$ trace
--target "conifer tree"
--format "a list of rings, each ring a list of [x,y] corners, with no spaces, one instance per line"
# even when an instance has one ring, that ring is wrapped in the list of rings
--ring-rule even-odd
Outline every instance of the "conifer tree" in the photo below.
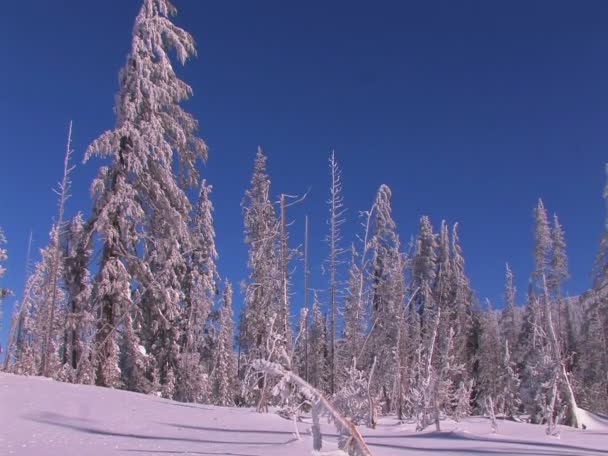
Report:
[[[421,318],[421,325],[424,326],[425,319],[425,314],[432,311],[435,306],[433,298],[433,287],[436,279],[437,257],[437,239],[432,226],[430,220],[427,216],[423,216],[420,220],[419,229],[415,243],[415,254],[412,262],[411,281],[411,290],[418,290],[412,304],[419,314]],[[433,320],[434,315],[430,315],[430,320]]]
[[[397,376],[399,361],[395,357],[399,351],[400,324],[405,294],[405,289],[403,273],[403,260],[400,250],[400,241],[391,212],[391,192],[388,186],[382,184],[378,191],[374,205],[375,211],[374,229],[370,244],[372,250],[371,271],[371,297],[372,301],[371,318],[371,331],[369,347],[370,360],[377,359],[376,373],[371,385],[374,392],[382,396],[384,407],[387,412],[392,409],[396,402],[394,396],[394,383]]]
[[[505,269],[505,282],[504,299],[505,303],[500,320],[500,325],[502,338],[508,342],[509,347],[515,347],[519,331],[519,326],[518,315],[515,302],[515,296],[516,290],[513,283],[513,274],[507,262]]]
[[[266,172],[266,158],[259,148],[254,163],[254,171],[251,181],[251,186],[247,191],[242,205],[243,209],[245,229],[245,242],[249,248],[249,257],[248,264],[250,272],[250,278],[246,285],[244,314],[241,319],[240,337],[241,345],[254,357],[263,355],[270,332],[269,324],[273,315],[278,315],[277,306],[280,301],[280,289],[278,265],[278,223],[275,211],[269,197],[270,181]]]
[[[67,302],[66,317],[64,332],[65,336],[64,345],[63,364],[68,365],[74,376],[73,381],[79,383],[89,383],[93,380],[92,363],[91,357],[92,353],[91,339],[93,332],[93,325],[94,317],[90,305],[91,283],[88,265],[92,251],[84,220],[80,212],[70,220],[66,229],[65,240],[65,253],[63,272],[63,280],[65,288]]]
[[[576,366],[576,376],[581,383],[580,390],[582,392],[581,403],[583,407],[589,410],[604,413],[608,413],[608,350],[605,349],[608,345],[608,163],[605,167],[606,177],[606,184],[604,188],[603,196],[606,208],[604,228],[600,236],[598,249],[592,273],[593,279],[593,287],[581,297],[580,302],[584,309],[583,314],[583,323],[579,340],[583,348]]]
[[[219,278],[215,262],[218,256],[215,244],[215,233],[213,225],[213,207],[210,197],[212,188],[204,179],[201,185],[192,223],[190,236],[191,240],[191,249],[185,257],[187,261],[186,272],[184,278],[184,300],[181,315],[181,333],[180,356],[177,387],[175,399],[185,401],[202,401],[208,386],[205,382],[206,375],[201,364],[201,357],[208,347],[203,347],[204,340],[201,336],[211,311],[217,290],[217,282]]]
[[[328,357],[327,336],[327,329],[325,320],[321,311],[317,291],[314,295],[311,320],[309,334],[309,370],[310,384],[321,391],[328,391],[329,383],[328,367],[329,367]]]
[[[222,304],[219,313],[219,327],[218,340],[216,348],[212,382],[213,386],[213,400],[215,404],[225,406],[230,406],[234,405],[234,389],[236,378],[236,361],[233,349],[233,335],[232,289],[231,282],[226,282],[222,299]]]
[[[479,371],[477,382],[479,394],[478,401],[481,409],[491,407],[499,402],[499,398],[502,392],[500,383],[500,379],[502,362],[502,353],[497,315],[488,300],[488,306],[487,311],[482,314],[481,323],[481,331],[480,344],[478,353]],[[496,409],[487,410],[491,417],[496,412]]]
[[[470,341],[470,337],[473,325],[472,318],[472,308],[474,300],[474,294],[471,288],[469,280],[465,272],[465,262],[461,246],[460,245],[458,231],[458,225],[456,222],[452,228],[451,248],[452,252],[451,270],[452,274],[452,293],[455,328],[455,346],[459,347],[458,352],[457,361],[465,367],[467,371],[471,370],[471,366],[474,356]]]
[[[366,322],[365,319],[365,310],[358,295],[362,272],[359,268],[357,261],[357,255],[354,244],[351,247],[351,261],[348,275],[347,292],[345,299],[344,309],[342,339],[343,343],[343,352],[341,356],[341,371],[351,368],[361,349],[365,335]]]
[[[534,291],[532,282],[529,282],[526,305],[524,312],[521,332],[518,341],[518,350],[521,355],[518,367],[521,379],[520,390],[520,395],[524,407],[532,422],[539,423],[542,419],[542,409],[537,399],[543,380],[541,376],[544,360],[543,355],[546,342],[543,326],[542,311]]]
[[[552,251],[552,241],[551,232],[547,212],[541,199],[540,198],[534,211],[534,228],[535,238],[534,261],[535,267],[533,275],[538,281],[543,274],[548,278],[550,274]],[[539,289],[543,287],[538,285]]]
[[[21,324],[20,335],[16,349],[14,372],[29,375],[44,375],[54,378],[58,378],[61,366],[60,349],[61,340],[60,329],[64,326],[65,312],[65,296],[62,288],[58,287],[53,295],[55,280],[54,272],[56,265],[60,264],[58,274],[62,276],[63,268],[62,262],[57,263],[57,256],[60,251],[57,247],[59,240],[59,231],[55,224],[51,230],[48,245],[40,250],[40,259],[36,264],[33,272],[27,281],[19,319]],[[51,329],[51,337],[47,340],[49,325]]]
[[[92,185],[94,204],[91,226],[102,240],[102,252],[92,296],[93,303],[100,313],[96,333],[96,383],[103,386],[118,386],[120,378],[118,364],[118,330],[125,322],[126,313],[131,313],[132,323],[139,326],[138,319],[142,318],[142,337],[148,353],[155,357],[161,385],[173,384],[179,354],[178,341],[179,304],[183,294],[181,288],[184,270],[183,251],[189,248],[188,223],[190,204],[182,188],[197,183],[196,161],[207,157],[206,145],[195,134],[198,122],[180,107],[180,103],[191,95],[192,89],[176,77],[168,51],[173,49],[182,64],[195,53],[194,41],[187,32],[173,24],[169,18],[177,12],[168,0],[144,0],[133,27],[131,50],[119,78],[119,90],[115,103],[116,128],[105,132],[88,147],[85,159],[96,156],[113,158],[110,166],[102,166]],[[138,285],[137,299],[140,309],[134,307],[132,284]],[[164,392],[172,395],[172,388],[165,387]],[[173,169],[179,169],[179,175],[175,177]]]

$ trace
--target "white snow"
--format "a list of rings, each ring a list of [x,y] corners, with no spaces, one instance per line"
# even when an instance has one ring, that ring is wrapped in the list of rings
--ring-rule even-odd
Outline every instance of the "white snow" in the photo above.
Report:
[[[129,392],[88,386],[61,383],[41,378],[0,374],[0,455],[45,456],[178,455],[293,456],[312,455],[312,439],[309,433],[310,423],[298,423],[302,441],[295,438],[292,422],[273,414],[258,414],[250,409],[225,408],[194,404],[185,404]],[[442,422],[443,432],[414,432],[414,424],[398,424],[395,419],[381,419],[377,430],[360,429],[374,455],[410,454],[431,456],[442,455],[606,455],[608,447],[608,419],[580,410],[588,430],[578,430],[562,427],[560,439],[545,435],[545,427],[499,420],[497,433],[492,434],[487,417],[471,417],[459,423]],[[323,425],[324,445],[322,455],[338,455],[335,431],[331,425]]]

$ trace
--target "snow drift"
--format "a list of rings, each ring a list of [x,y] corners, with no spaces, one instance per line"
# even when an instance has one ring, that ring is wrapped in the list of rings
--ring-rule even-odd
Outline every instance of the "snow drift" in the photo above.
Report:
[[[298,424],[302,439],[296,440],[292,422],[273,414],[257,414],[253,410],[182,403],[125,391],[57,382],[43,378],[0,374],[0,454],[23,456],[49,456],[170,455],[174,454],[247,456],[278,455],[300,456],[312,454],[311,424],[308,419]],[[415,424],[401,424],[390,418],[381,419],[376,430],[360,429],[374,455],[416,454],[431,455],[608,455],[608,419],[580,411],[588,425],[586,431],[560,427],[560,439],[545,435],[545,427],[499,420],[497,433],[493,434],[485,417],[470,417],[459,423],[447,421],[442,424],[443,432],[414,432]],[[333,425],[323,424],[324,443],[323,453],[336,454],[337,443]]]

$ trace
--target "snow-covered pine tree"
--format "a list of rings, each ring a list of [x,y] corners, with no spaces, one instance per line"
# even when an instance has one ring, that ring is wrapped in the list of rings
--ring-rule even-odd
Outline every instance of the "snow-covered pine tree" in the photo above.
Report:
[[[418,232],[414,242],[415,250],[410,265],[410,292],[411,296],[407,312],[407,331],[408,343],[407,364],[409,368],[409,377],[407,381],[408,414],[415,417],[418,429],[424,429],[433,419],[433,410],[429,410],[436,373],[433,367],[433,358],[435,353],[437,336],[440,320],[440,312],[435,303],[433,289],[437,272],[437,238],[433,231],[430,219],[424,215],[420,220]]]
[[[572,371],[574,364],[574,357],[577,350],[576,346],[577,330],[569,300],[565,300],[562,295],[562,283],[569,277],[565,238],[564,232],[556,213],[553,217],[553,221],[551,233],[552,243],[551,267],[548,275],[546,278],[548,288],[556,305],[554,312],[556,318],[555,325],[561,348],[564,356],[568,359],[567,363],[568,371]]]
[[[183,296],[181,288],[184,261],[182,255],[189,247],[188,219],[191,206],[182,187],[197,185],[196,161],[207,157],[206,145],[195,134],[198,125],[195,119],[180,107],[180,103],[192,94],[191,88],[176,77],[168,51],[173,49],[182,64],[195,53],[194,41],[187,32],[173,24],[168,18],[177,11],[168,0],[144,0],[133,27],[131,50],[119,78],[119,90],[115,103],[116,128],[105,132],[88,147],[85,158],[111,156],[112,164],[102,167],[92,185],[94,204],[91,226],[102,240],[101,258],[91,299],[100,312],[96,333],[96,383],[103,386],[118,386],[120,379],[118,364],[118,330],[125,322],[125,316],[129,311],[135,325],[141,312],[143,339],[148,353],[156,358],[161,384],[168,385],[177,365],[179,303]],[[138,284],[139,312],[134,309],[131,286]],[[135,346],[125,353],[136,353]],[[171,388],[164,388],[165,393],[171,395]],[[179,169],[179,177],[174,175],[173,169]],[[137,360],[126,361],[136,365]]]
[[[458,311],[456,307],[457,301],[454,297],[454,281],[456,274],[452,272],[453,261],[451,261],[449,232],[446,222],[442,220],[438,238],[436,279],[433,287],[434,301],[441,314],[438,332],[436,358],[437,370],[437,380],[435,386],[435,401],[437,412],[451,412],[451,397],[461,380],[459,373],[460,369],[456,368],[455,348],[454,344],[455,330],[458,326]],[[466,346],[466,337],[463,345],[459,345],[458,349],[461,353]]]
[[[63,364],[68,366],[73,373],[72,382],[90,384],[94,379],[92,369],[92,342],[94,318],[90,305],[91,281],[88,265],[92,251],[88,234],[82,214],[78,213],[72,218],[67,226],[65,236],[65,252],[63,272],[63,281],[65,288],[67,304],[64,334],[64,343]]]
[[[301,307],[297,325],[298,333],[302,336],[294,340],[293,353],[293,358],[292,367],[300,376],[304,377],[308,370],[308,307]]]
[[[276,307],[280,296],[278,266],[278,223],[274,207],[269,197],[270,181],[266,172],[266,157],[259,148],[255,160],[254,171],[251,181],[251,187],[247,190],[242,204],[243,208],[245,231],[245,241],[249,249],[249,257],[248,264],[250,272],[250,277],[245,287],[245,306],[241,321],[240,334],[241,345],[245,351],[256,357],[260,356],[264,352],[269,332],[270,316],[276,312]]]
[[[320,308],[320,304],[318,300],[318,294],[315,290],[314,294],[311,321],[309,331],[309,371],[310,383],[316,388],[321,391],[327,392],[329,388],[329,359],[328,361],[329,352],[327,344],[327,330],[326,323]]]
[[[391,192],[389,186],[381,185],[378,191],[374,205],[375,213],[373,234],[370,241],[372,255],[370,276],[371,284],[371,333],[367,350],[370,366],[375,356],[377,360],[375,376],[371,382],[371,388],[374,395],[381,396],[385,414],[393,410],[397,400],[394,388],[401,360],[395,359],[398,353],[401,320],[405,295],[405,288],[403,270],[403,259],[400,249],[400,241],[391,212]]]
[[[569,277],[565,238],[563,228],[559,221],[558,216],[554,214],[553,219],[553,223],[551,231],[551,240],[552,244],[550,263],[550,270],[547,276],[547,285],[555,297],[561,297],[561,284]]]
[[[513,274],[508,263],[505,264],[505,281],[504,298],[505,304],[500,319],[501,340],[506,340],[511,350],[515,347],[519,333],[520,327],[518,309],[517,311],[515,300],[516,289],[513,283]]]
[[[516,363],[512,360],[508,340],[503,338],[504,342],[504,346],[499,383],[500,387],[497,408],[506,416],[512,418],[520,414],[521,401],[519,395],[520,379],[516,372]]]
[[[40,260],[36,263],[32,275],[27,279],[19,320],[21,326],[16,348],[14,372],[27,375],[42,375],[46,372],[48,376],[57,378],[61,369],[60,347],[61,339],[59,330],[65,326],[65,297],[62,287],[57,287],[53,300],[53,290],[56,283],[54,273],[57,263],[59,277],[63,276],[63,265],[61,261],[56,262],[57,255],[62,253],[57,247],[59,240],[59,231],[55,224],[51,230],[49,244],[40,250]],[[46,370],[43,373],[43,361],[45,352],[47,361]],[[51,328],[51,339],[46,340],[49,325]],[[51,311],[52,304],[56,308]]]
[[[412,262],[411,281],[411,290],[418,290],[415,297],[411,304],[417,311],[420,316],[422,326],[424,326],[426,311],[432,312],[435,306],[432,292],[436,277],[437,263],[437,236],[433,233],[433,229],[430,220],[427,216],[423,216],[420,220],[418,233],[416,237],[415,246],[415,254]],[[434,315],[430,315],[430,320],[433,321]]]
[[[518,369],[521,380],[520,389],[520,395],[525,411],[533,423],[541,423],[543,411],[537,397],[543,382],[541,375],[544,371],[543,366],[545,362],[544,354],[546,342],[541,308],[535,293],[531,280],[528,288],[526,305],[524,312],[521,331],[518,340],[518,348],[521,358],[518,363]]]
[[[534,210],[534,236],[535,240],[534,257],[534,267],[533,277],[539,280],[542,275],[549,277],[551,268],[552,246],[552,240],[550,226],[548,220],[547,211],[544,206],[543,201],[539,198],[536,208]],[[539,284],[538,289],[543,288]]]
[[[581,384],[578,390],[582,392],[581,401],[582,406],[588,410],[608,414],[608,350],[605,349],[608,345],[608,162],[605,166],[606,182],[603,193],[606,210],[604,228],[600,236],[598,249],[592,274],[593,278],[593,288],[582,296],[579,303],[583,308],[583,323],[580,333],[579,342],[582,348],[576,367],[576,376]]]
[[[487,413],[493,422],[492,426],[495,427],[495,416],[499,411],[499,406],[503,403],[502,396],[504,391],[501,384],[503,371],[502,367],[503,363],[503,351],[501,347],[497,313],[493,310],[489,301],[487,301],[487,310],[481,314],[481,333],[478,354],[477,353],[479,370],[478,368],[477,388],[478,392],[477,403],[481,411]]]
[[[471,287],[469,279],[465,272],[465,262],[458,234],[458,222],[452,226],[451,243],[452,261],[451,259],[453,324],[455,329],[454,340],[454,345],[457,349],[455,361],[462,369],[459,374],[453,380],[455,386],[462,382],[467,385],[470,380],[470,374],[474,358],[474,352],[471,341],[473,326],[473,313],[474,293]]]
[[[191,228],[191,249],[185,256],[187,260],[187,268],[184,280],[184,298],[181,316],[181,328],[180,356],[177,387],[175,399],[183,401],[201,401],[208,387],[205,383],[206,375],[201,360],[204,340],[201,336],[211,310],[217,290],[217,282],[219,278],[215,262],[218,256],[215,244],[215,233],[213,225],[213,206],[209,196],[213,188],[203,180],[201,184]]]
[[[339,367],[338,379],[343,378],[347,369],[351,369],[355,360],[359,355],[365,336],[366,321],[365,318],[366,313],[362,302],[359,298],[359,287],[362,280],[362,273],[357,262],[357,255],[354,243],[351,247],[351,260],[348,274],[347,291],[344,303],[343,325],[342,336],[342,349],[339,358]]]
[[[213,391],[212,401],[217,405],[228,406],[234,405],[234,399],[236,376],[236,360],[233,349],[233,339],[234,335],[232,303],[232,286],[230,282],[226,282],[222,299],[222,303],[219,313],[219,328],[212,379]]]
[[[280,316],[281,292],[280,247],[279,225],[274,207],[269,197],[270,181],[266,171],[266,157],[258,147],[250,187],[246,192],[242,204],[243,209],[245,242],[248,247],[248,256],[249,278],[244,285],[245,299],[240,321],[239,334],[239,344],[250,360],[274,358],[269,361],[278,361],[277,355],[288,346],[279,322],[275,320]],[[259,399],[267,397],[264,377],[259,376],[256,389],[261,393]],[[272,345],[273,353],[268,352]],[[265,409],[264,403],[260,409]],[[281,344],[282,348],[276,347]]]

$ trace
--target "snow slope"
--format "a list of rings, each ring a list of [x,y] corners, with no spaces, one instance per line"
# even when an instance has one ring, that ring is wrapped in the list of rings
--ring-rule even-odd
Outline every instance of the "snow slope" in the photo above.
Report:
[[[251,410],[179,403],[145,395],[88,386],[65,384],[41,378],[29,378],[0,373],[0,455],[46,456],[51,455],[65,456],[158,455],[225,455],[238,456],[279,455],[298,456],[312,454],[308,423],[299,423],[302,440],[295,439],[292,422],[273,414],[260,415]],[[381,420],[377,430],[361,429],[374,455],[525,455],[608,455],[608,419],[588,414],[594,421],[593,429],[577,430],[562,428],[561,439],[546,436],[544,427],[507,421],[499,423],[498,432],[492,435],[487,418],[472,417],[460,423],[443,422],[444,432],[414,433],[412,425],[400,425],[390,419]],[[336,437],[332,425],[324,427],[325,440],[323,452],[336,450]]]

